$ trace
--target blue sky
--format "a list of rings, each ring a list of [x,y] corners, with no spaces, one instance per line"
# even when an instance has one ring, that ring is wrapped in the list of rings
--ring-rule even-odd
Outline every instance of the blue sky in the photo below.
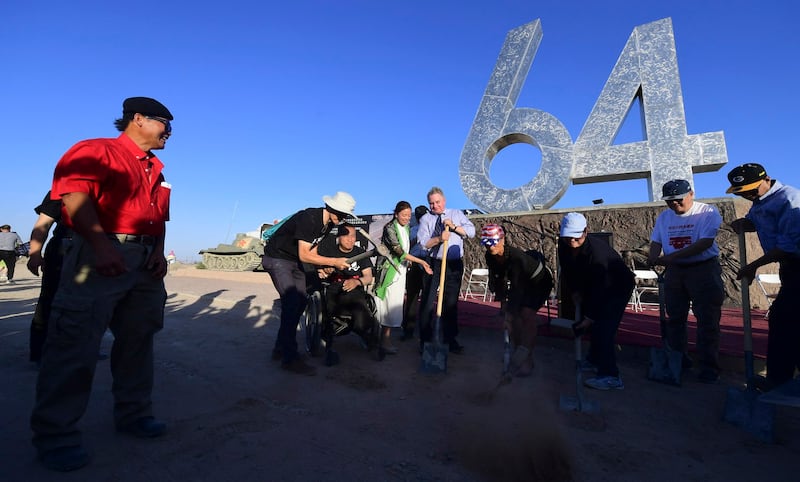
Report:
[[[457,170],[461,151],[507,31],[541,18],[544,37],[517,105],[549,111],[563,123],[575,141],[634,26],[672,17],[689,134],[724,130],[730,167],[752,161],[763,163],[771,176],[798,186],[796,151],[800,39],[795,23],[800,7],[790,1],[628,1],[412,0],[401,2],[295,0],[291,2],[236,1],[232,2],[182,1],[125,3],[78,0],[71,2],[5,2],[0,8],[0,59],[3,69],[0,93],[0,124],[5,152],[0,222],[10,224],[27,240],[36,217],[33,210],[50,185],[54,164],[73,143],[86,138],[117,136],[112,121],[120,115],[124,97],[148,95],[166,104],[176,116],[167,148],[157,154],[166,163],[165,176],[173,186],[172,219],[168,225],[167,250],[174,249],[179,259],[198,258],[197,252],[305,207],[322,205],[321,196],[343,190],[353,194],[360,214],[390,212],[398,199],[424,205],[426,191],[435,184],[443,188],[451,208],[474,208],[462,191]],[[586,207],[597,197],[609,204],[648,201],[646,180],[571,186],[554,208]],[[534,147],[516,145],[497,155],[490,171],[494,184],[511,189],[527,182],[539,171],[540,154]],[[718,172],[695,175],[695,190],[699,198],[724,196],[726,167]],[[625,128],[617,140],[639,140]]]

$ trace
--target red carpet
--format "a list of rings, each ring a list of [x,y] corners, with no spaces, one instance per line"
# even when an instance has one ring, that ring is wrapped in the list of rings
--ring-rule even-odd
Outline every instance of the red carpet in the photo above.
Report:
[[[635,312],[631,309],[627,310],[621,322],[617,336],[617,344],[649,347],[654,346],[661,346],[661,342],[658,310],[648,307],[642,312]],[[502,330],[502,320],[496,315],[499,311],[499,302],[485,302],[471,299],[469,300],[459,300],[459,325],[481,327]],[[743,318],[741,309],[722,309],[720,353],[731,356],[742,357],[744,352],[743,331]],[[766,358],[768,324],[763,311],[752,310],[751,314],[754,357]],[[541,320],[539,332],[542,336],[563,336],[563,330],[551,329],[547,323],[547,310],[543,307],[539,314]],[[690,351],[694,351],[694,342],[696,338],[696,321],[690,314],[688,327]],[[554,306],[551,310],[551,317],[557,316]]]

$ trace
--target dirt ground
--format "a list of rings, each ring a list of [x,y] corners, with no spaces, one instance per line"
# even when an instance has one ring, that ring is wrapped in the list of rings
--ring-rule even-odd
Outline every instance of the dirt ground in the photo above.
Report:
[[[99,361],[91,401],[80,425],[93,462],[82,470],[58,476],[59,480],[125,481],[344,480],[397,481],[548,480],[603,481],[753,480],[796,481],[800,446],[800,410],[779,407],[775,420],[776,443],[768,444],[721,420],[728,387],[741,385],[742,373],[726,372],[717,385],[704,385],[689,379],[679,388],[646,381],[647,352],[633,347],[622,347],[620,365],[625,383],[624,391],[583,392],[600,407],[596,414],[560,411],[559,397],[576,395],[572,342],[562,339],[541,337],[535,353],[536,366],[533,376],[498,387],[502,347],[500,331],[464,327],[460,336],[466,354],[449,356],[446,375],[421,375],[416,342],[396,342],[402,351],[379,363],[362,350],[353,334],[335,340],[343,362],[329,369],[319,359],[316,377],[290,375],[268,358],[277,331],[276,294],[265,273],[220,273],[181,267],[167,276],[166,328],[156,337],[156,383],[153,400],[157,416],[169,422],[169,433],[161,439],[141,440],[118,434],[113,429],[108,361]],[[0,285],[0,370],[3,388],[0,394],[0,481],[53,480],[57,476],[37,464],[28,423],[37,371],[27,360],[28,327],[38,293],[38,281],[19,264],[17,285]],[[102,349],[109,351],[112,338],[107,334]]]

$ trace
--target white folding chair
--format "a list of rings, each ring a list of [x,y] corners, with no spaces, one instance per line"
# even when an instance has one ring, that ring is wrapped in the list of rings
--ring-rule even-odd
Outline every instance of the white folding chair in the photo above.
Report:
[[[470,297],[475,298],[481,297],[484,302],[490,294],[488,286],[489,274],[489,270],[485,268],[476,268],[471,270],[467,282],[466,287],[463,293],[463,297],[465,300]]]
[[[778,274],[756,274],[756,280],[758,285],[767,300],[767,313],[777,295],[781,285],[781,281]]]
[[[656,280],[657,283],[658,276],[656,272],[652,270],[634,270],[635,278],[635,287],[632,296],[632,300],[634,307],[634,311],[642,312],[643,308],[641,298],[642,294],[647,293],[654,293],[658,296],[658,288],[641,283],[647,280]]]

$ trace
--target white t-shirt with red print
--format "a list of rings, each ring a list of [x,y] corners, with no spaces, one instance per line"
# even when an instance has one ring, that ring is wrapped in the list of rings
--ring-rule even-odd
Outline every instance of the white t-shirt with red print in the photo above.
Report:
[[[692,206],[686,213],[679,215],[669,208],[663,211],[656,220],[655,226],[650,240],[661,244],[664,255],[668,255],[685,248],[701,239],[716,238],[717,232],[721,225],[722,219],[717,209],[713,206],[700,202],[694,201]],[[680,259],[680,264],[687,264],[706,260],[719,255],[719,248],[715,240],[710,247],[697,255]]]

